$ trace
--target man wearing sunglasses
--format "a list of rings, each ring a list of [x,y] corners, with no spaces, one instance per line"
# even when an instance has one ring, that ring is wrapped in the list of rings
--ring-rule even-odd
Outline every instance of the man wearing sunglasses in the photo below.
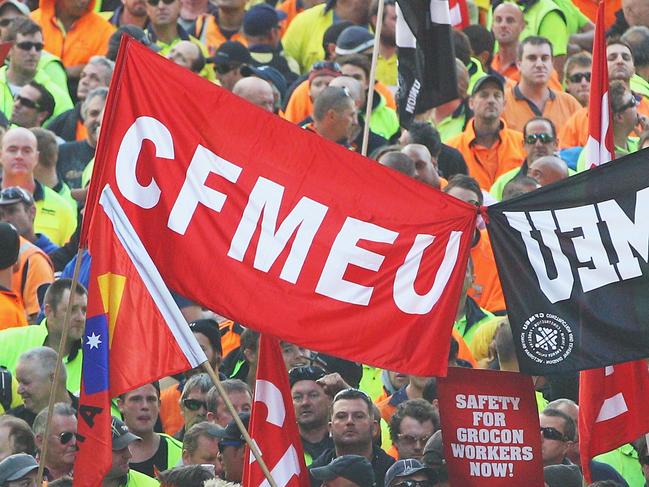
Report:
[[[580,103],[584,107],[588,106],[590,90],[592,59],[591,53],[581,52],[568,57],[565,67],[565,74],[566,92],[574,96]]]
[[[13,109],[10,123],[20,127],[28,128],[41,127],[45,121],[51,117],[55,106],[55,100],[49,91],[43,85],[33,80],[21,88],[14,99]]]
[[[529,167],[538,159],[542,157],[553,155],[558,151],[559,140],[556,133],[556,128],[554,124],[550,119],[543,117],[534,117],[525,124],[523,131],[523,150],[526,155],[520,166],[505,173],[497,179],[491,187],[490,194],[496,199],[501,200],[505,186],[511,181],[518,177],[528,176]]]
[[[215,68],[217,78],[222,88],[231,91],[236,83],[244,77],[240,71],[241,67],[252,63],[252,57],[246,46],[237,41],[227,41],[220,45],[215,54],[211,59]]]
[[[576,426],[574,420],[565,413],[556,409],[548,408],[539,416],[541,431],[542,458],[544,466],[572,463],[567,458],[567,454],[570,447],[574,441],[576,436]]]
[[[39,63],[42,56],[44,43],[41,27],[29,18],[17,18],[7,29],[6,40],[15,42],[8,55],[9,63],[0,69],[0,109],[10,120],[12,113],[15,97],[19,94],[20,88],[25,86],[31,81],[36,81],[50,93],[54,99],[53,109],[48,120],[53,116],[57,116],[65,111],[71,109],[73,105],[67,90],[67,86],[61,86],[50,78],[44,69],[39,69]]]
[[[189,378],[185,384],[179,401],[181,413],[184,421],[184,426],[174,437],[182,442],[186,430],[189,430],[193,425],[206,420],[207,410],[207,394],[213,386],[212,381],[206,373],[200,373]]]
[[[46,476],[48,481],[55,480],[63,476],[72,474],[77,451],[77,425],[76,410],[66,403],[55,403],[49,433],[49,437],[45,438],[45,431],[48,420],[48,412],[46,408],[39,413],[34,421],[33,427],[38,451],[42,452],[45,443],[47,443]]]

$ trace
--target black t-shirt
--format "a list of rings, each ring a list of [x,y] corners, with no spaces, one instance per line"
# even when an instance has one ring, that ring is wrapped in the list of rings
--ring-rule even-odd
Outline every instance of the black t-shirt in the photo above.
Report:
[[[321,441],[314,443],[309,442],[301,437],[303,448],[305,453],[311,456],[312,460],[314,460],[322,455],[326,450],[334,447],[333,440],[328,433]]]
[[[130,468],[146,475],[155,479],[157,473],[164,471],[173,466],[168,466],[168,446],[165,438],[161,437],[158,449],[154,455],[148,459],[142,462],[130,462]]]

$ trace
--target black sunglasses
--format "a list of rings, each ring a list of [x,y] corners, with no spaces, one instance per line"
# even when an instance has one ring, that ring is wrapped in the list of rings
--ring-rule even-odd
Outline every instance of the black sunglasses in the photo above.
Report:
[[[173,4],[176,0],[147,0],[147,3],[150,5],[155,7],[159,5],[160,1],[167,5]]]
[[[60,443],[63,445],[67,444],[77,435],[73,432],[71,432],[67,431],[60,434],[58,438],[59,438]]]
[[[16,95],[14,99],[15,101],[19,103],[25,107],[33,109],[37,109],[41,108],[39,103],[32,100],[24,97],[20,95]]]
[[[636,107],[639,103],[637,99],[633,96],[629,101],[617,109],[613,109],[616,114],[620,114],[624,112],[626,110],[630,108]]]
[[[553,135],[546,133],[542,133],[538,134],[529,134],[525,136],[525,143],[530,145],[534,145],[538,140],[543,144],[547,144],[553,142],[555,139]]]
[[[222,439],[218,444],[219,451],[222,453],[224,448],[228,446],[239,447],[243,446],[245,443],[244,441],[233,439],[228,440],[226,439]]]
[[[14,19],[15,18],[2,18],[4,19],[0,19],[0,27],[4,28],[9,26]]]
[[[551,427],[541,427],[540,430],[542,434],[543,438],[550,440],[563,441],[561,442],[568,441],[563,434],[556,429]]]
[[[584,78],[588,82],[592,81],[591,80],[591,73],[576,73],[568,77],[568,80],[573,83],[578,83],[582,81]]]
[[[183,400],[183,406],[187,409],[191,411],[198,411],[201,407],[207,409],[207,405],[205,401],[203,401],[195,399],[190,399],[188,398]]]
[[[215,68],[216,72],[223,75],[228,73],[235,69],[237,69],[241,66],[238,64],[233,64],[235,65],[224,63],[226,64],[215,64]]]
[[[25,51],[29,51],[33,48],[38,52],[42,51],[45,45],[41,42],[22,41],[15,44],[18,48]]]

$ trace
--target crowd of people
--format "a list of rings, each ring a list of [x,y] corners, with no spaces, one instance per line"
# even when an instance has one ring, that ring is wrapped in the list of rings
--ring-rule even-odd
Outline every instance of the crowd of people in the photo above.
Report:
[[[473,205],[486,205],[530,192],[585,169],[596,0],[469,0],[470,26],[452,30],[458,98],[419,114],[407,128],[400,125],[395,99],[398,82],[395,0],[384,0],[374,85],[370,85],[379,0],[132,0],[5,0],[0,3],[0,39],[8,50],[0,71],[0,414],[0,487],[35,486],[39,462],[44,461],[47,486],[72,485],[77,448],[77,421],[90,262],[88,252],[81,254],[79,285],[72,287],[81,220],[102,120],[121,36],[129,35],[167,59],[249,102],[349,150],[361,152],[364,128],[369,125],[368,155],[380,164]],[[281,343],[284,365],[288,373],[299,434],[313,486],[380,487],[444,487],[450,485],[440,426],[436,379],[379,369]],[[103,486],[222,486],[242,483],[245,442],[228,407],[208,376],[197,369],[128,392],[112,400],[112,465]],[[649,455],[644,437],[592,460],[579,458],[578,375],[534,377],[540,420],[545,483],[550,487],[585,486],[581,467],[588,461],[597,487],[641,487],[649,485]],[[605,0],[609,94],[616,158],[649,147],[649,2],[645,0]],[[448,366],[518,371],[514,341],[485,223],[478,221],[452,335]],[[212,366],[221,372],[225,393],[243,423],[248,425],[255,387],[259,333],[175,294],[174,298]],[[51,418],[47,409],[57,362],[61,368]],[[69,332],[63,331],[68,302],[71,306]]]

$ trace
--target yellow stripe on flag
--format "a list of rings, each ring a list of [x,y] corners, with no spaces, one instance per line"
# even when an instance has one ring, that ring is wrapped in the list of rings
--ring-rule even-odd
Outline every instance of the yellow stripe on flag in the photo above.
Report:
[[[109,325],[109,341],[112,345],[113,333],[117,318],[124,290],[126,280],[125,276],[110,273],[106,273],[98,277],[98,283],[103,305],[104,312],[108,315]]]

